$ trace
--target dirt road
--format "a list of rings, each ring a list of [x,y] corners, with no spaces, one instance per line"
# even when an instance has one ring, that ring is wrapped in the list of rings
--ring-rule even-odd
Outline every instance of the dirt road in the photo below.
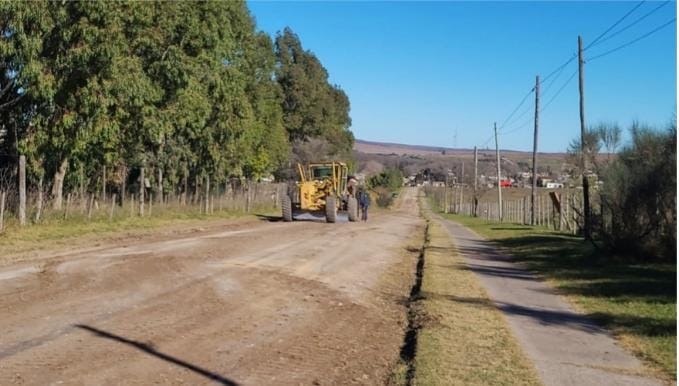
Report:
[[[398,357],[406,320],[402,303],[412,284],[416,252],[408,252],[408,242],[419,236],[423,221],[418,217],[415,190],[404,191],[395,210],[374,215],[368,223],[259,222],[235,223],[219,230],[180,236],[170,240],[143,240],[124,245],[5,264],[0,270],[0,384],[201,384],[212,383],[252,385],[343,384],[383,384]]]

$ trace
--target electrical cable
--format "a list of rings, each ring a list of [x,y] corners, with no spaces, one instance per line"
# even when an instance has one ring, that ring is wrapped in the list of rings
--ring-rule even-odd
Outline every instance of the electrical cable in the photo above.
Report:
[[[519,109],[525,102],[530,95],[535,91],[535,88],[532,88],[523,98],[521,101],[517,106],[503,122],[500,126],[499,128],[502,129],[512,117]]]
[[[619,50],[627,47],[657,32],[676,21],[676,18],[674,18],[654,29],[639,37],[617,47],[594,56],[587,61],[590,62],[600,58],[606,56]]]
[[[617,21],[607,29],[590,43],[582,50],[585,51],[591,47],[595,44],[601,39],[609,32],[619,24],[637,9],[644,3],[645,3],[645,0],[643,0],[640,2],[630,10]]]
[[[540,110],[540,112],[543,112],[560,94],[570,82],[578,72],[577,68],[569,77],[559,89],[545,105]]]
[[[669,3],[670,3],[670,0],[666,0],[668,1],[663,2],[658,6],[642,16],[637,19],[633,22],[624,27],[610,35],[602,39],[598,42],[596,44],[592,44],[592,47],[596,46],[604,42],[609,40],[614,37],[627,30],[633,26],[637,24]]]

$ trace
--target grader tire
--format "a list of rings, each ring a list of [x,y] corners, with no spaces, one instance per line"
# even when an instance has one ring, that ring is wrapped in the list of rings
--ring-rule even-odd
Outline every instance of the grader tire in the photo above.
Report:
[[[358,220],[358,204],[357,199],[353,197],[349,197],[347,203],[348,217],[349,221],[354,222]]]
[[[325,207],[326,215],[326,222],[331,223],[335,223],[336,221],[337,210],[336,201],[336,197],[332,196],[328,196],[326,199],[326,209]]]
[[[292,215],[292,202],[290,196],[286,195],[284,196],[283,196],[281,204],[282,204],[282,215],[283,221],[287,222],[291,222],[293,220]]]

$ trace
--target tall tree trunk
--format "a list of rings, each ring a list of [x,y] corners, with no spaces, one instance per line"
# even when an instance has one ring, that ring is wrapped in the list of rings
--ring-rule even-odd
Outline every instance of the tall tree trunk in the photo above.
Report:
[[[57,170],[54,175],[52,190],[52,195],[54,199],[53,204],[53,209],[57,210],[61,210],[62,206],[63,198],[63,186],[65,175],[67,170],[68,162],[68,158],[65,158],[59,166]]]

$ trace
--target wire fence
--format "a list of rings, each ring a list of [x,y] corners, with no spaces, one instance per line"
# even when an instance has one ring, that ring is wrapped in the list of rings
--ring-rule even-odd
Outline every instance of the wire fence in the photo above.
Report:
[[[472,189],[465,187],[425,187],[425,193],[441,212],[482,218],[488,221],[493,221],[525,225],[531,225],[531,202],[530,189],[509,188],[503,189],[503,194],[506,198],[502,200],[502,217],[500,214],[496,191],[485,191],[475,197]],[[539,188],[535,203],[535,225],[563,232],[579,234],[583,226],[583,214],[582,191],[576,188],[551,189]]]
[[[229,212],[247,213],[272,211],[280,206],[280,197],[287,192],[287,184],[244,181],[239,180],[210,187],[209,183],[198,186],[191,190],[178,188],[163,192],[146,186],[141,192],[140,184],[123,189],[111,189],[111,191],[89,191],[85,189],[71,189],[64,192],[60,204],[52,194],[50,184],[35,183],[29,185],[26,194],[26,226],[53,222],[57,220],[69,220],[74,222],[103,221],[117,221],[134,217],[182,216],[190,214],[211,215]],[[20,197],[17,173],[10,169],[0,169],[0,231],[19,225],[20,207]]]

